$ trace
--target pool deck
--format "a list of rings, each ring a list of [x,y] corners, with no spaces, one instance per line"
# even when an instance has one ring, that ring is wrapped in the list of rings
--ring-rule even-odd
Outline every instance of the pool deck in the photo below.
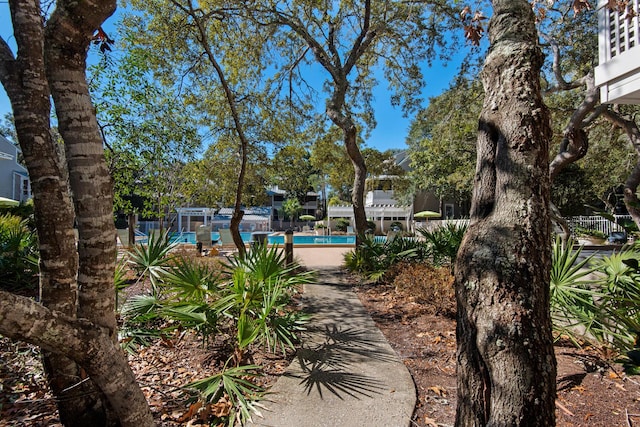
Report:
[[[346,246],[326,246],[322,245],[308,246],[295,246],[294,244],[293,254],[296,261],[309,268],[330,267],[338,267],[343,264],[344,254],[354,249],[354,245]]]

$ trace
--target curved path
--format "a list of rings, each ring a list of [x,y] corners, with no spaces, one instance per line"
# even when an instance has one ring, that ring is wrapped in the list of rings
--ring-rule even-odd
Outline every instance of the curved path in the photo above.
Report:
[[[261,417],[253,415],[253,426],[272,427],[322,427],[326,426],[365,427],[375,426],[396,427],[409,426],[416,401],[415,387],[410,374],[374,323],[355,294],[345,283],[343,274],[337,265],[317,265],[329,252],[320,253],[331,249],[318,248],[309,256],[311,261],[306,262],[306,255],[296,254],[301,263],[318,271],[318,284],[305,286],[303,302],[305,311],[312,315],[308,332],[303,337],[302,347],[285,373],[271,389],[265,400],[261,401]]]

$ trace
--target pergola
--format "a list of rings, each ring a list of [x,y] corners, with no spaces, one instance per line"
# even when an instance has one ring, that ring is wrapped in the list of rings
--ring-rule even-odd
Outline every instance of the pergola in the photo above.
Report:
[[[176,208],[177,214],[178,231],[195,231],[195,226],[192,227],[192,217],[199,218],[195,222],[196,225],[211,225],[213,229],[228,228],[233,210],[232,208],[222,208],[219,210],[215,208],[197,207]],[[253,231],[257,230],[262,231],[269,231],[271,226],[269,214],[270,210],[267,206],[267,208],[247,208],[243,217],[240,230]],[[186,223],[183,230],[184,219],[186,219]]]
[[[185,231],[192,231],[191,222],[192,217],[203,218],[203,222],[197,221],[198,225],[206,225],[210,223],[210,220],[217,210],[213,208],[199,207],[184,207],[182,208],[176,208],[177,216],[178,230],[179,232],[183,231],[183,217],[186,217],[186,224]]]

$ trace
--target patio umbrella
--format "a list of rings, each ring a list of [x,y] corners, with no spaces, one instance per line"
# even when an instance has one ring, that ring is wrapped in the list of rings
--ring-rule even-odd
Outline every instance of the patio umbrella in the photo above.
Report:
[[[442,215],[438,212],[426,210],[427,211],[421,211],[415,214],[414,215],[415,218],[436,218],[441,216]]]
[[[2,197],[0,197],[0,207],[14,207],[19,205],[20,203],[19,201],[8,198]]]
[[[305,214],[300,216],[299,219],[303,221],[307,221],[307,225],[309,225],[309,221],[317,219],[314,216]]]

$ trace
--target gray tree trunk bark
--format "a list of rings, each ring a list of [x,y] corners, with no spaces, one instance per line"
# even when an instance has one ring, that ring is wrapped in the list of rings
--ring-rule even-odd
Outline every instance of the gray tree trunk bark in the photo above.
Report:
[[[456,417],[456,426],[550,426],[555,424],[555,381],[556,371],[549,308],[550,231],[549,212],[549,168],[548,145],[551,138],[550,117],[540,95],[539,72],[544,59],[538,46],[532,9],[526,0],[493,0],[494,12],[489,28],[491,44],[482,75],[486,95],[479,123],[477,166],[471,212],[471,223],[455,263],[458,312],[457,316],[458,402]]]

